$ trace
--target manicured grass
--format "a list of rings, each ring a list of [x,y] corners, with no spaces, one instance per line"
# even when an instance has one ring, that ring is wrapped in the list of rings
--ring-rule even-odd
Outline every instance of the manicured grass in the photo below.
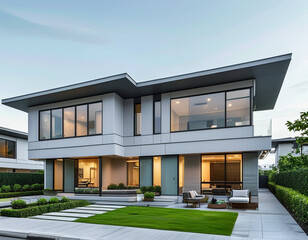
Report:
[[[12,198],[0,198],[0,202],[10,202],[11,199],[14,199]]]
[[[78,219],[77,222],[112,225],[146,228],[189,232],[224,235],[231,235],[238,213],[231,212],[206,211],[179,209],[148,207],[138,207],[130,206],[102,214],[98,214],[91,217]]]

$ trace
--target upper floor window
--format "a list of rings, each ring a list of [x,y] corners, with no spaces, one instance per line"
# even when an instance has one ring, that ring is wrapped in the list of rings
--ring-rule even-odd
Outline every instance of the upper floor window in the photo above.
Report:
[[[8,140],[2,139],[0,139],[0,157],[7,158],[16,158],[16,143],[17,142]]]
[[[211,128],[220,128],[236,126],[250,125],[250,89],[224,92],[179,98],[171,100],[171,132],[180,131],[199,130]]]
[[[81,105],[68,107],[57,109],[40,111],[40,118],[39,125],[40,135],[39,133],[40,140],[65,138],[79,136],[85,136],[89,135],[102,134],[102,101],[97,103],[85,104]]]
[[[227,125],[228,127],[233,126],[237,126],[250,125],[250,89],[243,89],[245,90],[240,90],[227,92]]]
[[[153,115],[154,116],[153,121],[154,126],[153,131],[154,129],[154,134],[158,134],[161,133],[161,102],[160,95],[158,96],[154,96]]]
[[[135,100],[134,107],[134,135],[141,135],[141,103],[140,98],[136,98]]]

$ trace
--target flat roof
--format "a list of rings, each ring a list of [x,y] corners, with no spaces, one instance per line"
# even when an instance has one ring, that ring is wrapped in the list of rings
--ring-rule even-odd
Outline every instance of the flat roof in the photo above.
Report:
[[[84,82],[47,90],[24,95],[5,99],[2,100],[2,104],[27,112],[29,107],[57,102],[92,96],[114,92],[123,98],[130,98],[189,89],[209,86],[251,79],[256,79],[256,85],[254,101],[256,106],[255,111],[266,110],[273,109],[277,99],[291,59],[292,53],[239,64],[238,64],[207,70],[180,75],[163,78],[141,82],[136,82],[126,73],[106,77]]]
[[[3,135],[13,137],[25,139],[28,139],[28,134],[24,132],[11,129],[2,127],[0,127],[0,134]]]

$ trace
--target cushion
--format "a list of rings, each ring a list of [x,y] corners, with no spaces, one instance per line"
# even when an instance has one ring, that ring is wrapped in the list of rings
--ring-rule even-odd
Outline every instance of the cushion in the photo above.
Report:
[[[232,196],[235,197],[242,197],[249,198],[249,190],[233,190],[232,192]]]
[[[229,200],[230,203],[249,203],[249,198],[245,197],[231,197]]]
[[[195,191],[189,191],[192,199],[193,198],[197,195],[195,195]]]
[[[198,193],[196,191],[192,191],[195,193],[195,196],[198,196]]]

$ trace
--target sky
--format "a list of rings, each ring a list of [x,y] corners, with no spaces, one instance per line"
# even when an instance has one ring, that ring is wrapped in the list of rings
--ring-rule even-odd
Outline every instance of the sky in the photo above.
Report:
[[[272,119],[272,138],[295,136],[285,128],[285,121],[297,119],[300,112],[308,110],[307,94],[308,90],[308,0],[298,1],[269,0],[249,1],[245,0],[215,1],[199,0],[189,1],[178,0],[132,1],[122,0],[104,1],[56,0],[50,1],[30,0],[24,1],[0,0],[0,98],[2,99],[126,72],[137,82],[224,66],[288,53],[292,53],[292,60],[274,110],[270,110],[254,113],[254,120],[262,122]],[[27,132],[27,114],[0,104],[0,126]]]

